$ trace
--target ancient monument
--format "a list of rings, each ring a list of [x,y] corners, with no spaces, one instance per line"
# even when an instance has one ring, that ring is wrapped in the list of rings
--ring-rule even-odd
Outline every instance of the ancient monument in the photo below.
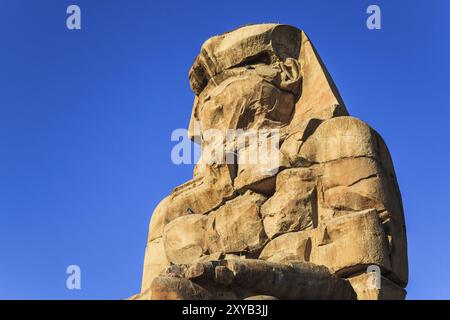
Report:
[[[177,188],[157,206],[151,218],[145,257],[141,293],[130,299],[404,299],[408,276],[406,235],[401,197],[389,151],[379,134],[362,121],[350,116],[330,76],[306,34],[293,26],[276,24],[258,24],[243,27],[209,39],[204,44],[189,73],[190,82],[195,98],[189,129],[190,139],[202,144],[202,150],[218,145],[224,147],[226,156],[235,161],[211,161],[196,165],[193,179]],[[263,141],[271,144],[277,138],[276,161],[249,163],[245,157],[254,154],[254,146],[262,141],[238,143],[236,137],[220,143],[205,138],[205,132],[211,128],[224,134],[230,129],[262,131]]]

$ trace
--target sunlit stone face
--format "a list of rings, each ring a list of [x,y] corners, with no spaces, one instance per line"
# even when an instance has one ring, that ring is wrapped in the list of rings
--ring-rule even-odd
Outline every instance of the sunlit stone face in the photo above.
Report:
[[[209,80],[208,84],[198,97],[197,115],[200,122],[202,131],[210,129],[217,129],[224,133],[228,129],[256,130],[280,127],[288,122],[294,109],[295,99],[294,94],[281,90],[277,84],[281,76],[281,69],[276,65],[268,65],[260,63],[253,65],[247,65],[243,67],[237,67]]]
[[[302,74],[298,58],[300,49],[301,30],[285,25],[266,24],[248,26],[208,39],[203,45],[189,72],[190,85],[196,96],[190,123],[190,138],[201,138],[203,132],[210,129],[217,130],[224,134],[229,129],[255,130],[268,129],[278,129],[289,123],[294,112],[295,103],[300,95]],[[195,122],[200,124],[200,130],[195,133],[191,131]]]

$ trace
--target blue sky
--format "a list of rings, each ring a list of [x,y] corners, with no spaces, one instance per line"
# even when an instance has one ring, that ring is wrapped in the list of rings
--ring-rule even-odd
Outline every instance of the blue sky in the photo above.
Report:
[[[187,78],[188,71],[203,41],[209,37],[248,23],[277,22],[295,25],[308,33],[335,81],[351,114],[366,121],[384,137],[392,154],[404,202],[408,236],[410,272],[408,297],[412,299],[450,298],[450,212],[448,202],[450,194],[449,101],[450,48],[448,18],[450,3],[444,0],[390,1],[378,0],[316,1],[233,1],[193,1],[103,0],[89,1],[39,0],[0,0],[0,299],[112,299],[125,298],[139,291],[148,224],[153,208],[174,187],[192,178],[192,165],[173,165],[169,156],[174,143],[169,138],[174,129],[187,127],[193,99]],[[71,4],[80,5],[82,13],[82,31],[69,31],[66,27],[66,7]],[[366,7],[378,3],[382,12],[382,30],[370,32],[366,27]],[[67,290],[65,269],[70,264],[80,265],[82,273],[82,290]]]

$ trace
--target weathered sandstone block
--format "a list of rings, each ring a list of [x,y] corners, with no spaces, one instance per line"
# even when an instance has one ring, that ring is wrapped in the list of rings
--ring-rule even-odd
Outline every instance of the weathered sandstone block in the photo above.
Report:
[[[315,177],[313,171],[309,169],[300,168],[296,169],[287,169],[279,173],[277,177],[275,194],[266,201],[261,209],[262,216],[264,220],[264,226],[267,236],[271,238],[287,232],[304,230],[317,225],[317,197],[315,187]]]
[[[214,212],[210,213],[207,225],[206,242],[209,252],[212,253],[218,252],[225,253],[244,253],[252,254],[260,250],[267,240],[264,230],[260,212],[260,207],[266,199],[263,195],[257,194],[248,190],[245,194],[227,202]]]
[[[206,176],[194,179],[174,189],[171,195],[164,199],[156,208],[152,216],[149,229],[149,240],[161,237],[164,227],[171,221],[178,217],[192,213],[199,214],[204,214],[209,212],[218,207],[229,198],[233,196],[234,191],[233,184],[234,173],[230,172],[231,168],[225,164],[206,167]]]
[[[142,279],[142,286],[141,290],[142,292],[150,288],[151,283],[155,277],[157,277],[160,273],[163,270],[171,264],[167,257],[162,238],[158,238],[151,241],[147,244],[144,263],[144,271]]]
[[[199,259],[206,251],[206,245],[205,240],[207,216],[196,214],[190,214],[175,219],[165,226],[163,239],[164,241],[165,251],[170,262],[177,264],[182,264],[193,263]]]
[[[327,266],[331,272],[344,276],[366,268],[370,265],[376,265],[387,271],[391,269],[387,239],[382,226],[375,209],[366,211],[353,213],[337,218],[318,228],[315,237],[315,241],[311,252],[310,261],[316,264]]]

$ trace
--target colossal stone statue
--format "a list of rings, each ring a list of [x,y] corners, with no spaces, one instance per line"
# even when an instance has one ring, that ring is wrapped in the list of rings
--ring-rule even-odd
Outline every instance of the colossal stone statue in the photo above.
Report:
[[[209,39],[204,44],[189,73],[190,82],[195,98],[189,129],[190,138],[202,145],[202,152],[213,146],[221,145],[230,161],[209,160],[196,165],[193,179],[177,188],[157,206],[151,218],[147,243],[141,293],[131,299],[403,299],[408,278],[406,235],[401,197],[389,151],[379,134],[362,121],[350,116],[331,78],[306,34],[295,27],[277,24],[258,24],[243,27]],[[218,142],[204,137],[210,128],[226,135],[231,129],[264,132],[263,141],[276,144],[276,161],[250,163],[242,160],[254,153],[254,145],[262,141],[238,143],[236,138]]]

